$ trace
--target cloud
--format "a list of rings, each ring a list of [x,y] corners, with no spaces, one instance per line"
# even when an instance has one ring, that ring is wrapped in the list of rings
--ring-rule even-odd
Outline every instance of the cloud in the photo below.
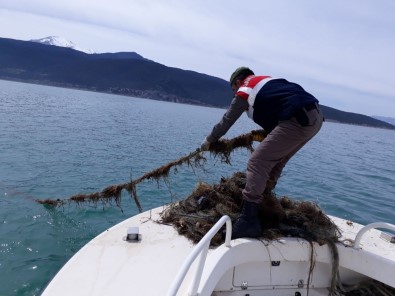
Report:
[[[0,0],[0,36],[25,39],[38,38],[50,35],[59,35],[73,41],[82,47],[103,51],[135,51],[150,59],[171,66],[205,73],[226,79],[235,68],[241,65],[251,66],[259,73],[288,78],[301,83],[315,92],[321,93],[320,89],[328,89],[328,85],[342,89],[354,89],[345,100],[350,100],[349,111],[362,112],[358,96],[361,92],[381,99],[386,106],[373,113],[395,117],[395,79],[391,72],[395,65],[395,60],[392,56],[395,51],[395,35],[392,31],[395,26],[395,1],[385,0],[375,3],[368,0],[299,1],[273,0],[243,2],[231,0],[208,1],[154,0],[149,1],[133,0],[85,0],[52,1],[42,0]],[[340,108],[339,100],[333,99],[332,107]]]

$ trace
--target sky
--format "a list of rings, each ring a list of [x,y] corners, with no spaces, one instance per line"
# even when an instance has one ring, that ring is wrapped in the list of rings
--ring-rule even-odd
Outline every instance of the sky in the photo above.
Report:
[[[59,36],[76,43],[79,47],[92,49],[97,52],[133,51],[149,59],[165,65],[207,74],[228,80],[232,72],[239,66],[248,66],[258,75],[268,75],[278,78],[283,78],[298,83],[319,99],[321,104],[345,111],[371,115],[395,117],[395,13],[395,0],[297,0],[253,0],[247,1],[217,0],[66,0],[0,0],[0,37],[24,40],[37,39],[49,36]]]

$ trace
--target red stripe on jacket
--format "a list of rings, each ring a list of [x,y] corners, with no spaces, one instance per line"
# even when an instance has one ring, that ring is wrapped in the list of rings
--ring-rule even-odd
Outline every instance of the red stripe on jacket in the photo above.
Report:
[[[251,90],[262,80],[267,78],[271,78],[271,76],[259,76],[251,75],[247,77],[246,77],[242,83],[242,84],[238,90],[235,95],[236,95],[244,99],[245,100],[247,100],[249,96],[249,93],[242,91],[240,91],[240,88],[246,87],[251,89]]]

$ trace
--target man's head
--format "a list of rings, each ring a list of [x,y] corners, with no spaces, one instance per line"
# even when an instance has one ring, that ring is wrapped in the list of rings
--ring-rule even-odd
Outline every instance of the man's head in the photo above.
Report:
[[[254,75],[254,72],[250,69],[247,67],[239,67],[233,72],[230,78],[230,84],[233,90],[236,87],[238,87],[240,83],[242,81],[247,77],[251,75]],[[240,82],[238,82],[239,80]]]

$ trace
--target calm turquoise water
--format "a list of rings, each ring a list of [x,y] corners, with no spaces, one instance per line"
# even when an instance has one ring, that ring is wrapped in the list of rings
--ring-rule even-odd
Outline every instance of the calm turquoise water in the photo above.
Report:
[[[111,226],[137,213],[137,209],[126,193],[123,197],[122,207],[97,205],[79,207],[75,205],[69,205],[55,210],[47,209],[33,201],[37,198],[64,198],[80,192],[88,193],[100,190],[109,185],[122,183],[195,150],[213,125],[223,114],[224,110],[57,88],[0,81],[0,295],[38,295],[63,264],[89,240]],[[386,130],[331,123],[325,123],[320,133],[292,159],[285,169],[277,188],[277,194],[285,194],[294,198],[316,201],[326,213],[357,221],[364,224],[379,221],[395,223],[395,132]],[[181,168],[169,178],[169,184],[152,182],[146,182],[137,187],[141,202],[145,210],[186,196],[194,187],[198,181],[217,182],[221,176],[229,176],[235,171],[244,170],[249,152],[239,151],[233,155],[232,167],[222,164],[216,159],[207,161],[206,171]],[[244,117],[229,131],[227,138],[259,128]]]

